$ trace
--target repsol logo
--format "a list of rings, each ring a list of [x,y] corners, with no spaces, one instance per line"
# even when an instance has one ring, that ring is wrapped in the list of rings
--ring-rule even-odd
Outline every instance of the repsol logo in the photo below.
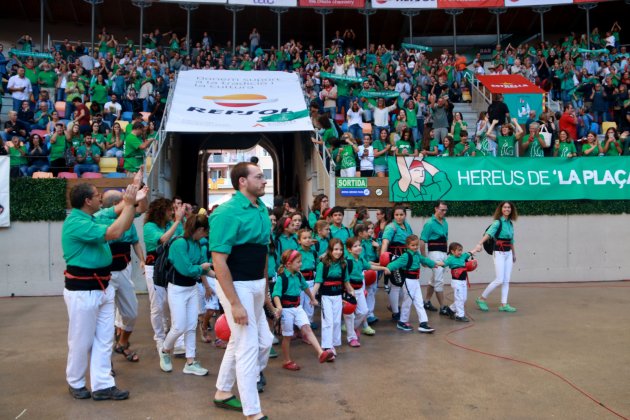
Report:
[[[262,115],[269,115],[286,113],[290,112],[288,108],[277,109],[255,110],[241,111],[243,110],[227,110],[211,109],[207,109],[199,107],[189,107],[186,111],[192,112],[207,113],[211,114],[232,115],[251,115],[255,114]]]

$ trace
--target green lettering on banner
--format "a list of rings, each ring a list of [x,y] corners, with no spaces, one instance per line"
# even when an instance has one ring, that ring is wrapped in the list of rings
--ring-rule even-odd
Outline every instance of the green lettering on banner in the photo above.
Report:
[[[469,201],[496,200],[574,200],[581,199],[604,200],[630,200],[630,157],[616,157],[584,158],[507,158],[485,157],[442,157],[425,159],[409,157],[388,157],[390,202],[401,202],[446,200]]]
[[[336,177],[336,184],[337,188],[368,188],[368,182],[367,178],[340,177]]]

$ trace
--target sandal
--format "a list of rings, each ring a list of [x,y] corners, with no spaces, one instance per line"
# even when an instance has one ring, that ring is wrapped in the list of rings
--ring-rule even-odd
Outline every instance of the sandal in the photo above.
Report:
[[[328,362],[334,359],[335,356],[331,350],[324,350],[320,356],[319,357],[319,363],[323,363]]]
[[[139,358],[136,352],[130,351],[129,348],[129,343],[126,344],[128,345],[124,346],[123,346],[119,344],[115,347],[114,351],[119,354],[122,354],[129,362],[133,362],[134,363],[139,362]]]
[[[232,396],[222,400],[214,399],[213,403],[218,407],[230,410],[242,412],[242,405],[241,401],[236,398],[233,394]]]
[[[211,343],[212,341],[213,340],[209,337],[208,336],[206,330],[205,332],[201,325],[200,324],[200,337],[202,342],[205,343]]]
[[[285,362],[282,366],[282,368],[292,371],[296,371],[300,370],[300,367],[293,361],[287,361],[289,362]]]

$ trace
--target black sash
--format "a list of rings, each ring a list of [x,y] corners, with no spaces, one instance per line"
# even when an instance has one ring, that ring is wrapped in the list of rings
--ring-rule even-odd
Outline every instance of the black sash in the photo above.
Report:
[[[244,244],[232,247],[232,250],[227,259],[227,264],[231,274],[233,281],[246,281],[259,280],[265,278],[265,266],[267,259],[267,246],[258,244]]]
[[[85,268],[74,266],[67,266],[65,273],[65,289],[74,291],[105,290],[108,286],[111,276],[110,267],[98,268]]]

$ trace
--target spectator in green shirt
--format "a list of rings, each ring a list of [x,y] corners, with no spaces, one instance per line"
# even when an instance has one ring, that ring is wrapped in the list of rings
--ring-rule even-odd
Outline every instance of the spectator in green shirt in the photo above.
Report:
[[[155,138],[150,138],[146,140],[143,140],[144,125],[140,122],[135,122],[130,134],[125,137],[124,148],[124,169],[129,173],[133,173],[137,172],[143,163],[145,151],[153,142]]]
[[[13,136],[10,142],[5,146],[9,156],[10,160],[10,177],[13,178],[23,176],[27,176],[27,154],[25,146],[18,136]]]
[[[84,144],[77,149],[76,156],[77,163],[74,168],[74,171],[80,178],[84,172],[98,172],[100,171],[98,163],[99,163],[101,155],[101,150],[98,146],[94,144],[91,134],[86,134],[84,138]]]

